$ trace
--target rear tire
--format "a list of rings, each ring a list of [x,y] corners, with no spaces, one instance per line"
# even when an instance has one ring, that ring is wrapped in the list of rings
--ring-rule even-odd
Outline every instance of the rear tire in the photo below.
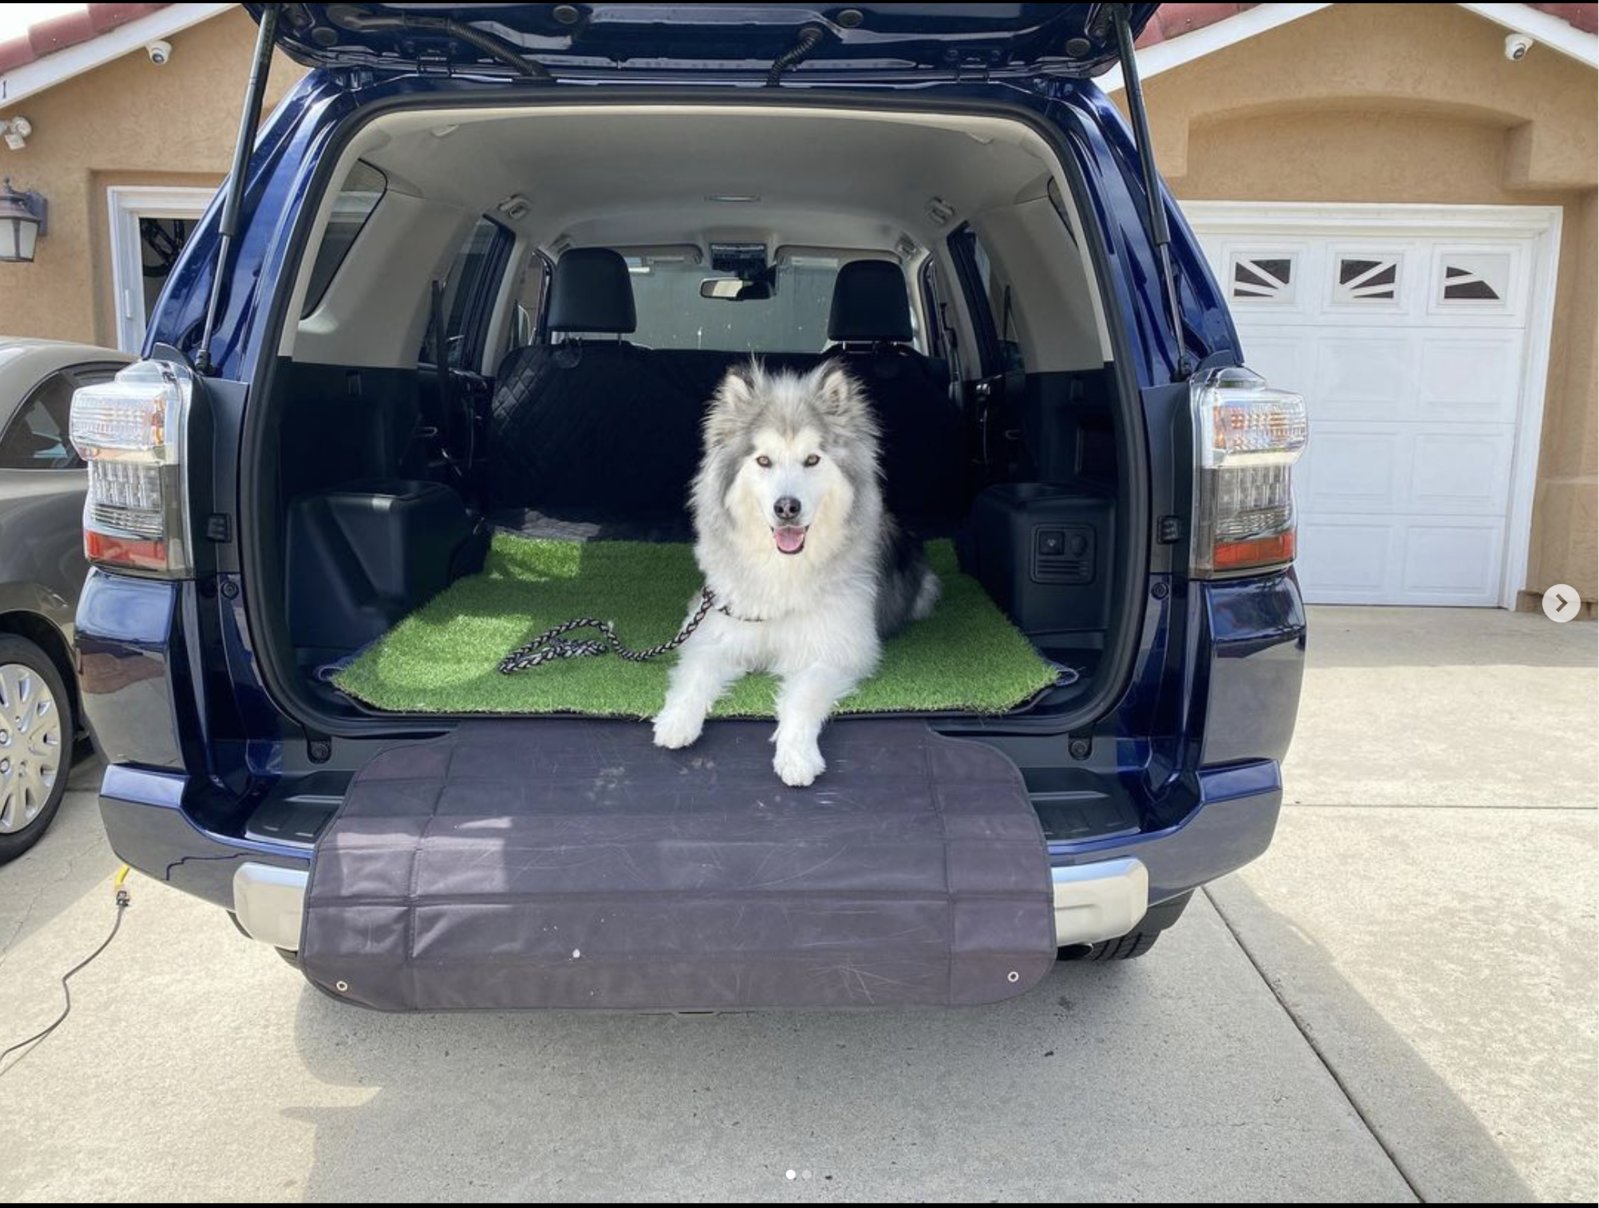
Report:
[[[71,771],[75,723],[70,696],[54,663],[43,649],[24,638],[6,633],[0,636],[0,865],[17,858],[39,841],[59,810]]]
[[[1162,933],[1178,921],[1192,896],[1189,892],[1150,907],[1136,929],[1123,936],[1089,945],[1080,945],[1059,950],[1060,959],[1075,961],[1119,961],[1135,959],[1148,952]]]
[[[1129,960],[1142,956],[1152,948],[1161,933],[1157,931],[1136,931],[1118,938],[1090,945],[1079,955],[1067,958],[1084,961],[1106,961]]]

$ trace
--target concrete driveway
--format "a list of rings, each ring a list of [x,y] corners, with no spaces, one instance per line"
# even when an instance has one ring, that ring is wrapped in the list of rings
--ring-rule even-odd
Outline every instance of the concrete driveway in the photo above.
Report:
[[[1496,612],[1319,608],[1282,826],[1268,856],[1202,895],[1148,958],[1119,967],[1062,966],[1030,996],[993,1009],[884,1015],[758,1015],[697,1018],[553,1015],[390,1017],[344,1008],[310,989],[271,952],[241,939],[220,912],[141,879],[117,943],[75,982],[75,1010],[63,1029],[0,1078],[0,1198],[13,1199],[886,1199],[1594,1199],[1596,1174],[1595,627]],[[59,1006],[55,977],[100,941],[110,921],[112,868],[91,795],[99,770],[85,765],[47,841],[0,874],[0,1047],[48,1022]]]

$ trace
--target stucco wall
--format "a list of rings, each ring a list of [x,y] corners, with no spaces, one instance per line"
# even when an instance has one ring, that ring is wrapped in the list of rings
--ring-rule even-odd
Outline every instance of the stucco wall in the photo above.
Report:
[[[1451,5],[1348,5],[1340,4],[1157,76],[1144,85],[1161,170],[1180,199],[1560,205],[1563,209],[1560,263],[1528,576],[1529,603],[1553,582],[1570,582],[1590,601],[1599,596],[1595,494],[1599,460],[1596,247],[1596,76],[1593,70],[1544,46],[1515,64],[1503,58],[1503,28]]]
[[[171,37],[173,53],[170,63],[157,68],[141,50],[1,110],[0,118],[23,113],[35,128],[26,148],[18,152],[0,149],[0,165],[18,188],[38,190],[49,199],[49,227],[32,264],[0,264],[0,332],[115,344],[106,187],[111,184],[218,185],[229,167],[254,43],[255,25],[241,9],[203,22]],[[270,108],[303,72],[279,54],[270,75],[266,103]]]

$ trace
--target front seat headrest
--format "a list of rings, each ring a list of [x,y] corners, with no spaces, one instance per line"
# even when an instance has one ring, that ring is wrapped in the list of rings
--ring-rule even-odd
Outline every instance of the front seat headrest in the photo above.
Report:
[[[570,248],[560,256],[552,273],[548,314],[548,329],[555,332],[632,333],[637,325],[633,292],[627,264],[623,256],[610,248]]]
[[[883,260],[857,260],[841,265],[834,287],[828,329],[828,339],[839,342],[909,342],[912,338],[911,310],[904,273],[897,263]]]

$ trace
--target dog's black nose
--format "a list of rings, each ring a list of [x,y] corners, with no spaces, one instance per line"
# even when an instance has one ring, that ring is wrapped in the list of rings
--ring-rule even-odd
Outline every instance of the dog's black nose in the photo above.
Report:
[[[799,500],[791,496],[785,496],[777,499],[774,504],[774,512],[779,520],[788,521],[795,519],[800,513],[802,505]]]

